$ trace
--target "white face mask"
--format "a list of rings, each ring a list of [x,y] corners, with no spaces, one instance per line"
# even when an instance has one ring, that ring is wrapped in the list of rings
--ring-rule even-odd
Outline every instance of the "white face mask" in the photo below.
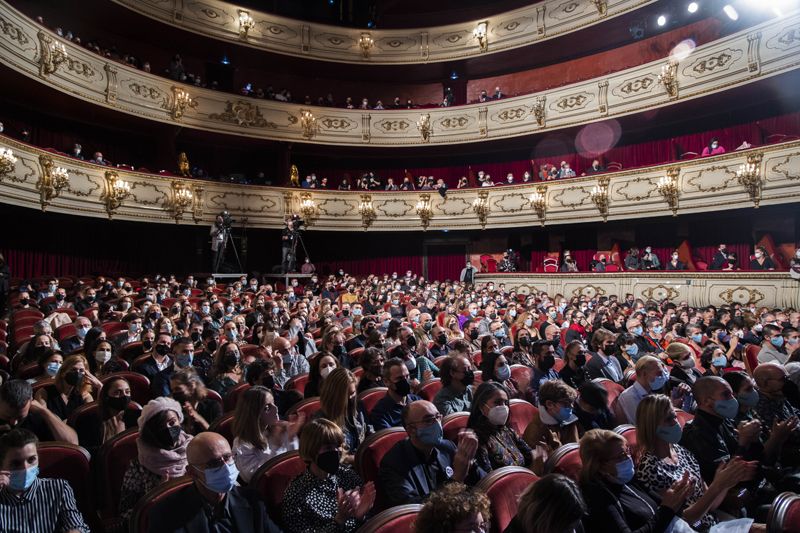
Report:
[[[501,405],[499,406],[495,406],[490,409],[487,415],[487,418],[491,424],[498,426],[505,425],[507,421],[509,414],[509,407],[505,405]]]
[[[98,363],[103,364],[107,363],[111,357],[111,350],[99,350],[94,353],[95,359]]]
[[[335,366],[329,366],[320,369],[320,375],[323,379],[327,378],[330,373],[335,369]]]

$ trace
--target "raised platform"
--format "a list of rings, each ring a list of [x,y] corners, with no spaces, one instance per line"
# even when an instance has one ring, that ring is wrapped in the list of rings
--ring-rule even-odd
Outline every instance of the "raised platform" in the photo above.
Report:
[[[656,272],[580,273],[569,274],[561,273],[544,274],[540,273],[479,273],[476,277],[476,283],[493,282],[497,285],[504,283],[507,289],[513,289],[522,294],[545,291],[551,296],[559,294],[569,297],[581,295],[617,295],[622,299],[628,292],[639,298],[660,301],[666,299],[676,302],[686,301],[691,306],[717,305],[738,303],[750,305],[800,309],[800,282],[790,278],[789,273],[784,271],[756,272],[669,272]]]

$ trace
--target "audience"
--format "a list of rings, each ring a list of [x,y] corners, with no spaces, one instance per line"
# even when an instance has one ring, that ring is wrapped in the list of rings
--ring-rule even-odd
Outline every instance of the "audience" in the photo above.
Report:
[[[516,515],[503,533],[537,533],[564,532],[583,533],[584,529],[582,520],[588,511],[580,490],[574,481],[560,474],[549,474],[539,479],[525,490],[520,498]]]
[[[210,425],[222,416],[222,405],[217,400],[208,397],[208,393],[205,385],[198,374],[192,367],[186,367],[173,374],[170,380],[170,386],[172,393],[172,398],[181,405],[184,420],[182,424],[183,431],[191,435],[195,435],[209,429]]]
[[[509,423],[509,399],[505,387],[499,384],[488,382],[480,385],[475,393],[472,403],[467,426],[477,434],[479,444],[475,459],[477,466],[487,472],[506,466],[523,466],[530,467],[533,462],[533,454],[531,449],[525,441],[516,433]]]
[[[486,495],[477,489],[469,489],[461,483],[455,482],[446,485],[432,494],[425,502],[416,519],[413,529],[414,533],[456,533],[468,531],[473,532],[489,532],[491,523],[490,502]]]
[[[76,421],[74,425],[80,445],[93,453],[97,451],[103,443],[126,430],[138,427],[137,422],[141,412],[141,407],[132,402],[130,384],[124,377],[111,377],[104,384],[98,395],[97,408],[89,411]]]
[[[411,387],[407,365],[400,358],[391,358],[385,363],[383,373],[383,380],[388,389],[385,396],[373,407],[370,416],[371,425],[375,431],[400,426],[402,422],[402,411],[409,404],[422,398],[411,393]]]

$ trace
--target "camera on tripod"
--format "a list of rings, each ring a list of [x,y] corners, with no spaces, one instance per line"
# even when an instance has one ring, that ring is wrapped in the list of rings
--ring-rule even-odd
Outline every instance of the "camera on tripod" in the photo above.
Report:
[[[227,210],[221,212],[219,216],[222,218],[222,228],[227,231],[231,231],[230,230],[235,222],[235,220]]]
[[[292,229],[296,231],[305,230],[305,220],[301,216],[297,214],[293,214],[290,218],[292,225]]]

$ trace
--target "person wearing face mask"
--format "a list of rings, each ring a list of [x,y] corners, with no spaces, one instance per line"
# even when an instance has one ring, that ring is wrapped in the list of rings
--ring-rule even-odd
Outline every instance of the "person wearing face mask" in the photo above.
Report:
[[[132,343],[141,341],[141,336],[143,329],[143,322],[140,316],[134,313],[129,313],[123,317],[122,322],[127,324],[126,333],[121,334],[115,338],[116,344],[121,347]]]
[[[337,368],[323,382],[320,393],[320,410],[314,414],[314,418],[325,418],[334,422],[343,430],[348,452],[344,460],[351,464],[354,460],[355,451],[368,435],[372,433],[372,427],[368,424],[365,412],[357,399],[356,392],[357,380],[349,370],[342,368]]]
[[[704,369],[703,376],[722,376],[726,368],[730,367],[730,363],[722,347],[714,343],[709,343],[704,349],[700,357],[700,365]]]
[[[681,342],[671,342],[666,351],[668,357],[674,362],[670,371],[670,377],[673,382],[680,382],[690,387],[704,374],[697,367],[694,353],[690,347]]]
[[[44,348],[39,354],[39,356],[36,362],[41,371],[41,373],[33,379],[28,381],[33,383],[54,378],[57,374],[63,363],[63,355],[61,352],[48,348]]]
[[[530,354],[532,346],[533,345],[531,331],[526,327],[518,327],[515,332],[514,337],[513,351],[511,355],[511,364],[518,364],[533,368],[533,361]]]
[[[322,383],[333,370],[340,367],[339,360],[330,353],[325,351],[321,351],[311,359],[309,377],[304,390],[304,398],[310,398],[318,396]]]
[[[218,347],[219,333],[211,328],[205,328],[200,335],[200,346],[195,349],[192,365],[206,384],[210,381],[210,374],[214,361],[214,355]]]
[[[589,379],[604,378],[609,379],[617,383],[622,383],[624,379],[624,372],[617,357],[614,357],[615,343],[615,335],[609,331],[602,328],[594,332],[591,339],[590,345],[594,352],[591,358],[586,364],[585,370]]]
[[[784,391],[789,379],[788,372],[784,366],[772,363],[757,366],[753,371],[753,377],[758,388],[759,401],[755,407],[755,415],[764,428],[774,428],[776,423],[788,423],[795,430],[798,426],[798,419],[800,415],[800,411],[788,401]],[[792,431],[784,449],[784,463],[797,465],[800,457],[800,433]]]
[[[565,350],[565,366],[559,371],[560,379],[573,388],[576,389],[585,382],[590,379],[586,373],[587,354],[581,341],[572,341],[567,346]]]
[[[62,531],[89,533],[90,529],[85,522],[77,505],[73,490],[65,479],[51,479],[39,477],[38,439],[33,432],[19,427],[0,436],[0,522],[5,530],[25,531],[27,533],[40,533]]]
[[[450,349],[447,344],[448,340],[447,334],[445,329],[435,324],[430,330],[433,343],[432,347],[430,349],[430,355],[434,360],[439,357],[448,355],[450,353]]]
[[[459,277],[459,281],[468,285],[472,285],[474,282],[475,276],[479,270],[469,261],[467,261],[465,267],[461,271]]]
[[[53,384],[42,387],[36,392],[35,397],[38,401],[44,403],[51,412],[63,420],[67,420],[74,410],[85,404],[93,401],[91,393],[93,386],[100,390],[103,386],[96,378],[89,373],[87,360],[83,356],[74,355],[66,358],[55,377]]]
[[[148,402],[144,407],[138,420],[139,434],[137,441],[137,457],[131,461],[124,475],[120,494],[119,513],[123,520],[128,520],[135,506],[142,496],[166,481],[183,476],[187,469],[186,448],[192,437],[181,430],[183,419],[181,406],[174,400],[166,397],[159,397]]]
[[[662,267],[659,259],[657,255],[653,252],[651,247],[647,246],[645,249],[645,252],[642,256],[641,260],[643,269],[648,270],[658,270]]]
[[[621,423],[635,424],[636,408],[644,397],[655,392],[662,391],[669,380],[669,373],[658,359],[649,355],[640,357],[635,366],[636,380],[632,386],[624,390],[618,397],[614,405],[616,418]]]
[[[657,394],[644,398],[637,409],[636,433],[639,458],[635,479],[652,494],[660,494],[669,489],[671,485],[680,481],[688,472],[690,479],[695,480],[688,494],[681,518],[696,530],[707,531],[719,521],[713,512],[720,506],[726,494],[738,484],[749,479],[754,475],[757,465],[736,457],[721,463],[712,482],[708,484],[702,481],[699,465],[691,452],[679,444],[682,434],[682,429],[668,396]]]
[[[404,407],[410,403],[422,399],[418,396],[411,393],[411,384],[409,378],[409,371],[404,361],[398,358],[391,358],[385,363],[383,371],[383,380],[388,388],[386,395],[374,406],[370,414],[370,421],[375,431],[400,426],[402,421],[401,417]]]
[[[562,381],[549,381],[542,384],[539,391],[539,406],[531,421],[526,428],[522,438],[534,451],[534,461],[531,468],[537,475],[542,475],[544,471],[544,464],[549,456],[561,445],[578,441],[579,437],[577,417],[573,412],[574,404],[577,398],[577,391]]]
[[[615,432],[602,429],[594,429],[587,432],[580,440],[580,456],[582,464],[580,475],[580,485],[591,519],[584,522],[587,533],[614,531],[639,531],[668,532],[673,521],[681,510],[693,486],[688,474],[672,485],[661,496],[660,503],[656,498],[632,483],[635,475],[635,468],[625,439]]]
[[[366,348],[359,359],[359,364],[363,370],[357,389],[358,394],[373,388],[386,386],[383,380],[383,372],[385,364],[385,356],[382,350],[375,348]]]
[[[241,360],[241,353],[238,346],[234,343],[230,342],[226,342],[220,346],[216,354],[212,372],[214,376],[208,386],[223,397],[242,381],[243,371],[243,366]]]
[[[441,364],[441,377],[442,387],[435,396],[433,402],[439,412],[443,415],[470,410],[474,393],[474,382],[475,378],[472,364],[467,356],[455,354],[449,357]]]
[[[532,352],[534,365],[532,370],[532,374],[528,390],[526,394],[526,399],[532,403],[538,404],[538,391],[541,384],[547,381],[560,379],[559,373],[554,369],[556,357],[555,356],[555,351],[551,342],[538,341],[534,344]]]
[[[133,370],[145,375],[150,381],[150,388],[152,397],[166,396],[170,395],[169,380],[175,371],[174,360],[170,356],[172,349],[172,339],[171,335],[164,333],[160,333],[156,338],[151,355],[139,364],[133,367]]]
[[[785,340],[781,333],[781,328],[771,324],[765,324],[761,332],[763,339],[760,350],[757,357],[759,364],[774,362],[782,365],[786,363],[789,357],[784,348]]]
[[[458,445],[451,441],[444,439],[441,423],[442,416],[430,402],[420,400],[408,404],[402,411],[402,424],[406,431],[407,438],[396,443],[383,457],[378,475],[380,500],[384,505],[393,506],[423,502],[432,492],[448,483],[454,482],[472,485],[481,479],[486,473],[478,467],[471,464],[478,447],[477,437],[472,430],[463,430],[459,436]]]
[[[480,365],[483,382],[493,382],[501,384],[505,388],[509,398],[522,398],[524,394],[516,380],[512,378],[510,366],[505,356],[501,352],[493,351],[483,356]]]
[[[89,369],[95,377],[102,378],[113,373],[126,370],[127,369],[123,362],[117,357],[116,348],[112,342],[104,339],[99,339],[90,346],[86,346],[85,352],[88,354]]]
[[[97,404],[98,408],[77,418],[74,423],[80,445],[85,448],[93,454],[98,450],[103,443],[128,429],[137,427],[137,420],[141,413],[141,407],[131,401],[131,390],[129,382],[121,377],[112,377],[106,381],[98,396]]]
[[[704,148],[701,154],[702,157],[710,156],[714,155],[723,154],[726,152],[725,148],[720,145],[718,137],[713,137],[710,141],[708,145]]]
[[[679,252],[675,249],[671,254],[670,259],[666,265],[665,269],[669,271],[680,271],[687,270],[687,266],[686,263],[679,260]]]
[[[270,459],[282,453],[298,449],[299,443],[297,436],[305,423],[306,418],[304,414],[300,413],[287,422],[280,420],[273,393],[268,388],[261,386],[253,386],[242,394],[237,403],[233,426],[234,439],[233,444],[234,460],[243,480],[249,483],[257,470]]]
[[[291,378],[297,375],[310,372],[310,366],[308,360],[304,357],[296,353],[296,349],[292,347],[290,341],[283,337],[274,337],[272,344],[273,361],[274,359],[277,371],[276,378],[277,383],[282,386]]]
[[[345,437],[337,425],[326,419],[316,419],[306,424],[300,434],[300,456],[307,465],[306,471],[292,481],[286,491],[281,505],[284,526],[287,533],[304,533],[320,531],[337,531],[345,533],[354,533],[375,502],[375,486],[373,482],[364,483],[352,468],[342,462]]]
[[[194,369],[189,367],[177,370],[170,380],[170,385],[172,392],[172,396],[182,407],[184,418],[182,427],[185,432],[191,435],[196,435],[203,431],[207,431],[212,424],[222,416],[222,405],[216,400],[209,398],[206,387]]]
[[[63,351],[67,354],[74,352],[84,345],[84,340],[91,328],[91,322],[85,317],[79,316],[73,324],[75,328],[75,335],[62,339],[60,343]]]
[[[467,427],[476,433],[478,440],[478,449],[475,456],[475,462],[478,467],[487,472],[506,466],[522,466],[530,468],[533,464],[534,456],[530,447],[515,431],[511,426],[509,420],[510,411],[508,394],[502,385],[492,382],[483,382],[476,391],[472,403]]]
[[[755,248],[753,258],[749,264],[749,270],[775,270],[775,265],[766,249],[766,248],[760,246]]]
[[[399,329],[398,335],[399,345],[397,355],[401,357],[405,362],[410,374],[412,385],[414,388],[420,383],[439,376],[440,373],[438,367],[427,357],[418,352],[419,346],[419,341],[413,330],[409,327],[404,326]]]
[[[204,432],[191,441],[186,450],[188,465],[186,472],[193,482],[171,494],[152,508],[149,513],[150,531],[183,531],[197,533],[210,533],[216,531],[230,531],[280,533],[280,529],[269,517],[262,499],[256,490],[239,486],[235,481],[239,473],[230,447],[224,436],[211,432]]]

